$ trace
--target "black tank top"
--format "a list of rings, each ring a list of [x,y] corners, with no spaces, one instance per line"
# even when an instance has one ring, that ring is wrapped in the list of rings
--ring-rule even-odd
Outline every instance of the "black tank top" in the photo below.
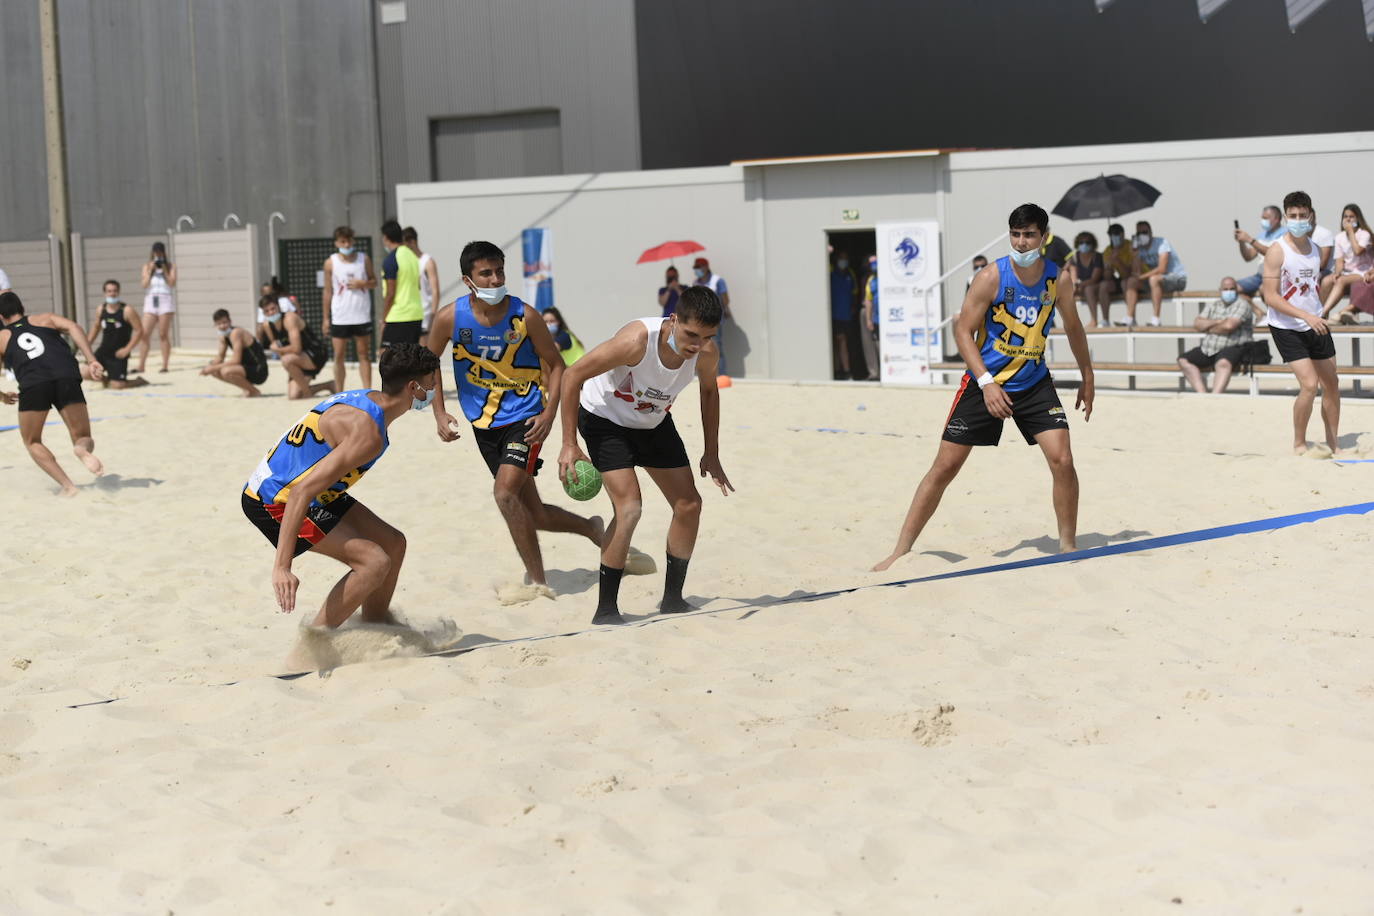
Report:
[[[4,363],[12,369],[21,388],[51,381],[81,378],[80,368],[61,332],[46,327],[33,325],[25,317],[4,328],[11,333],[4,355]]]
[[[117,310],[112,313],[108,310],[108,305],[101,304],[101,341],[97,352],[104,355],[109,355],[126,346],[132,336],[132,326],[124,318],[125,303],[121,302],[117,304]]]
[[[319,360],[326,350],[307,322],[302,317],[302,326],[300,334],[300,341],[302,352],[306,355],[310,356],[317,366],[321,364]],[[289,346],[290,342],[289,330],[285,326],[285,316],[276,322],[268,322],[268,331],[275,342],[282,346]]]
[[[251,345],[245,346],[242,352],[241,361],[246,373],[251,376],[267,370],[267,361],[264,349],[258,339],[250,334]]]

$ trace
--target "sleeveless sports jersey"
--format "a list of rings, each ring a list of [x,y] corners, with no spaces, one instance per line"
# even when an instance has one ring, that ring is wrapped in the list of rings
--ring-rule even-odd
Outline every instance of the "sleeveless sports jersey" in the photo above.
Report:
[[[250,379],[267,372],[267,358],[264,350],[258,338],[245,330],[249,337],[250,343],[243,347],[240,359],[246,373]],[[232,351],[232,340],[229,340],[229,350],[225,355]]]
[[[344,392],[331,396],[313,407],[279,442],[260,463],[244,488],[246,494],[265,503],[286,504],[292,486],[306,476],[314,466],[332,451],[319,430],[320,417],[329,409],[341,405],[365,411],[374,421],[382,438],[382,448],[371,460],[349,471],[340,479],[312,498],[311,506],[325,506],[342,496],[350,487],[357,483],[387,450],[389,442],[383,410],[368,397],[369,391],[363,389]]]
[[[1309,240],[1310,248],[1309,254],[1304,255],[1293,248],[1291,235],[1276,242],[1283,250],[1284,258],[1280,274],[1278,288],[1279,294],[1290,303],[1313,315],[1319,315],[1323,307],[1320,295],[1320,248]],[[1310,325],[1300,319],[1277,311],[1270,306],[1268,310],[1268,325],[1301,332],[1311,330]]]
[[[112,356],[116,351],[126,346],[131,338],[133,330],[132,326],[124,317],[125,303],[119,302],[114,312],[109,311],[109,304],[102,304],[100,313],[101,329],[99,349],[95,352],[99,355]]]
[[[358,325],[371,323],[372,319],[370,295],[368,289],[348,289],[349,280],[367,281],[367,274],[364,253],[356,250],[351,263],[336,252],[331,257],[332,294],[330,308],[330,319],[332,324],[343,325]]]
[[[506,314],[492,328],[481,324],[473,313],[470,294],[454,303],[452,351],[455,382],[462,411],[475,428],[500,428],[542,413],[545,403],[540,360],[527,333],[524,301],[510,295]]]
[[[302,317],[302,327],[300,333],[300,342],[302,354],[310,358],[316,367],[323,367],[328,358],[328,351],[307,322]],[[276,343],[284,347],[290,345],[290,336],[289,331],[285,326],[286,319],[282,317],[278,322],[267,322],[268,332]]]
[[[661,424],[679,394],[692,380],[696,372],[697,356],[686,359],[681,367],[674,369],[665,368],[659,357],[658,340],[664,318],[638,319],[648,332],[645,353],[636,366],[618,366],[587,381],[582,388],[580,404],[589,412],[627,428],[651,429]]]
[[[1007,391],[1027,390],[1049,374],[1045,359],[1046,339],[1053,325],[1059,268],[1053,262],[1043,259],[1044,271],[1040,281],[1030,287],[1023,285],[1014,272],[1009,255],[998,259],[999,289],[975,338],[982,359],[997,383]]]
[[[64,379],[81,379],[81,372],[76,360],[61,333],[53,329],[31,324],[25,316],[5,327],[11,334],[4,355],[4,364],[11,368],[20,387]]]
[[[419,256],[419,280],[423,314],[423,324],[425,328],[429,327],[433,314],[433,300],[434,292],[428,275],[426,271],[427,265],[433,261],[432,256],[427,253]]]

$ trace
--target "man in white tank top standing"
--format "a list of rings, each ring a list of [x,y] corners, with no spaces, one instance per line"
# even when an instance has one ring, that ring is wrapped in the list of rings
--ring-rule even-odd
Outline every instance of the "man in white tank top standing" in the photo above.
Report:
[[[365,253],[357,251],[354,231],[349,226],[339,226],[333,234],[337,251],[324,262],[324,272],[322,333],[331,338],[334,358],[335,391],[343,391],[346,372],[345,359],[348,340],[352,339],[356,345],[362,389],[371,389],[372,306],[370,290],[376,288],[377,280],[370,257]]]
[[[418,233],[414,227],[406,227],[403,231],[403,241],[416,255],[419,261],[421,298],[423,313],[420,342],[421,346],[428,347],[428,333],[432,324],[434,314],[438,311],[440,290],[437,265],[432,255],[422,252],[418,244]]]
[[[1301,387],[1293,408],[1295,454],[1302,455],[1308,451],[1307,428],[1318,387],[1322,392],[1322,411],[1327,444],[1333,453],[1337,452],[1340,397],[1335,360],[1335,349],[1327,323],[1321,316],[1323,305],[1320,295],[1321,252],[1309,237],[1313,227],[1314,213],[1309,195],[1296,190],[1285,197],[1283,203],[1287,233],[1270,245],[1264,260],[1262,293],[1268,309],[1268,321],[1275,346],[1298,380]]]
[[[618,609],[618,591],[642,502],[636,466],[642,466],[672,506],[673,517],[668,531],[665,588],[659,610],[665,614],[694,610],[681,594],[699,526],[702,501],[696,487],[686,450],[669,412],[677,396],[694,378],[698,379],[705,452],[699,463],[700,475],[710,477],[726,496],[733,489],[718,459],[719,392],[716,384],[719,352],[714,341],[724,316],[720,298],[706,286],[694,286],[683,292],[673,316],[635,320],[565,370],[562,383],[562,446],[559,458],[559,477],[566,480],[577,460],[589,460],[600,472],[615,513],[602,541],[599,597],[593,624],[626,624]],[[577,446],[579,430],[591,459]]]

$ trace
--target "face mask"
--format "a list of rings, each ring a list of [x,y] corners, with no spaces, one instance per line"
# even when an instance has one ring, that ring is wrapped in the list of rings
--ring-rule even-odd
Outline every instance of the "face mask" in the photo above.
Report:
[[[106,296],[104,300],[106,304],[116,304],[120,301],[117,296]]]
[[[475,295],[484,302],[491,305],[499,304],[507,295],[507,287],[504,285],[492,289],[478,288],[474,288]]]
[[[347,247],[339,247],[337,250],[340,255],[346,257],[350,256],[355,252],[355,247],[351,246]]]
[[[1090,253],[1092,250],[1092,245],[1085,243],[1078,245],[1078,251],[1081,253]]]
[[[547,328],[551,334],[555,334],[559,332],[561,325],[556,322],[551,323],[546,323]]]
[[[1141,248],[1148,247],[1151,241],[1151,235],[1147,233],[1140,233],[1136,235],[1135,240],[1136,245]]]
[[[231,325],[229,328],[217,329],[220,336],[224,337],[228,337],[232,332],[233,328]]]
[[[1020,252],[1013,249],[1010,253],[1011,259],[1017,266],[1024,267],[1028,267],[1034,264],[1041,256],[1039,249],[1034,249],[1024,252]]]
[[[437,384],[435,388],[431,388],[425,391],[425,397],[422,399],[412,397],[412,409],[418,411],[422,411],[428,408],[431,404],[435,396]]]
[[[266,317],[268,321],[274,324],[278,323],[282,319],[282,315],[279,311],[279,313],[272,315]]]
[[[1270,232],[1273,227],[1268,219],[1262,219],[1259,224],[1261,233],[1264,234]]]
[[[681,352],[678,347],[675,337],[676,325],[674,324],[673,328],[668,337],[667,342],[671,350],[677,355],[681,355]]]
[[[848,259],[839,259],[837,262],[837,269],[844,270],[848,268],[849,264]]]
[[[1230,304],[1236,301],[1238,294],[1237,290],[1228,289],[1220,291],[1220,297],[1223,303]]]
[[[1312,223],[1308,220],[1300,220],[1288,219],[1286,225],[1288,232],[1295,237],[1301,238],[1309,234],[1312,229]]]
[[[705,269],[701,268],[694,268],[694,272],[695,276],[699,279],[705,277],[706,273]]]
[[[1110,234],[1109,237],[1110,244],[1115,247],[1120,245],[1124,241],[1124,236],[1119,234]]]
[[[972,267],[972,271],[975,275],[987,266],[986,264],[973,264]]]

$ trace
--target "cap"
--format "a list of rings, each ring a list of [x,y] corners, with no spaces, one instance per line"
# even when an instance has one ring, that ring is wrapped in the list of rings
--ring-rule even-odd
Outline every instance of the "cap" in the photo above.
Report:
[[[693,267],[709,267],[709,262],[706,258],[702,257],[697,257],[694,262]]]

